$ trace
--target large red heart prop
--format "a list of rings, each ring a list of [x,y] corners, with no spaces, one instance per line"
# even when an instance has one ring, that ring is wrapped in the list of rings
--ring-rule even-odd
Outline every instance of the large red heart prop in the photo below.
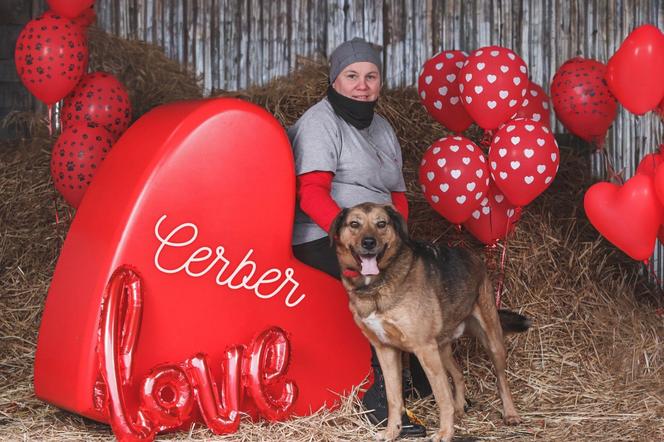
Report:
[[[472,212],[478,207],[488,188],[489,182],[489,174],[483,152],[475,143],[464,137],[457,136],[442,138],[433,143],[424,153],[419,170],[419,180],[424,196],[433,209],[454,224],[460,224],[470,217]]]
[[[652,177],[644,174],[636,174],[622,186],[604,182],[597,183],[589,188],[584,197],[584,205],[587,217],[596,229],[608,240],[635,260],[646,260],[652,255],[656,241],[658,230],[662,221],[662,206],[656,196]]]
[[[45,104],[50,105],[60,100],[75,87],[87,68],[88,56],[87,40],[81,27],[69,19],[48,13],[28,22],[21,32],[17,40],[15,50],[15,63],[18,74],[22,82],[29,91]]]
[[[500,46],[491,46],[478,49],[469,55],[460,73],[460,82],[459,89],[464,108],[477,124],[484,129],[496,129],[516,113],[522,105],[529,85],[527,69],[525,62],[511,50]]]
[[[418,92],[422,103],[429,114],[441,124],[454,132],[460,133],[467,129],[473,121],[466,112],[459,98],[459,73],[467,55],[461,51],[454,50],[441,52],[425,62],[418,78]]]
[[[142,322],[133,355],[132,378],[142,380],[157,364],[181,362],[203,351],[208,355],[213,376],[219,378],[224,350],[231,345],[249,343],[255,334],[275,325],[289,333],[292,353],[288,377],[296,383],[300,395],[292,410],[300,416],[339,402],[337,393],[348,392],[369,373],[370,347],[354,323],[347,306],[347,295],[338,281],[293,259],[290,245],[295,199],[295,177],[291,149],[283,128],[263,109],[238,99],[215,99],[169,104],[153,109],[125,132],[106,159],[77,212],[59,259],[46,302],[37,348],[34,379],[36,396],[56,405],[97,420],[108,421],[93,405],[93,392],[99,371],[95,355],[103,290],[115,269],[126,264],[141,272],[144,296]],[[244,403],[241,410],[251,409],[251,404]]]
[[[609,89],[625,108],[634,114],[641,115],[656,108],[664,96],[664,34],[654,25],[643,25],[632,31],[609,61],[607,65],[606,78]]]

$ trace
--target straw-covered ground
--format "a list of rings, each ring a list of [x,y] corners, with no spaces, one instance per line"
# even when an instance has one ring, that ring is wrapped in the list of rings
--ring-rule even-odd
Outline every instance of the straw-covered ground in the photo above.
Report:
[[[506,427],[500,420],[500,405],[490,364],[484,353],[473,341],[463,339],[454,351],[463,369],[473,407],[456,423],[458,439],[499,440],[622,440],[645,441],[664,440],[664,320],[656,311],[664,306],[664,296],[650,287],[641,267],[603,240],[584,218],[582,194],[591,182],[586,152],[562,147],[560,171],[551,188],[526,209],[507,246],[504,304],[533,318],[535,326],[525,334],[508,338],[510,384],[524,423],[516,427]],[[40,316],[52,273],[73,213],[56,194],[49,177],[50,149],[55,139],[47,137],[43,122],[31,114],[16,114],[8,122],[29,129],[30,138],[0,145],[0,440],[112,440],[110,428],[60,410],[33,397],[32,368]],[[159,49],[142,43],[124,41],[95,30],[91,31],[92,67],[114,73],[128,86],[136,116],[159,104],[177,99],[202,97],[197,78],[166,58]],[[426,115],[413,89],[384,91],[378,110],[394,124],[402,144],[411,206],[410,228],[414,237],[477,246],[472,238],[459,233],[428,207],[417,187],[417,169],[422,151],[444,131]],[[375,432],[363,417],[356,396],[350,396],[336,412],[323,411],[309,417],[272,425],[244,421],[238,433],[218,439],[250,441],[371,440]],[[233,93],[268,108],[285,126],[291,123],[325,92],[325,70],[322,64],[303,60],[303,66],[289,78],[275,80],[267,86]],[[437,426],[437,411],[432,399],[419,399],[408,405],[431,429]],[[200,424],[189,431],[160,438],[213,439],[213,435]],[[487,253],[495,269],[499,248]],[[470,131],[469,135],[477,140],[479,133]]]

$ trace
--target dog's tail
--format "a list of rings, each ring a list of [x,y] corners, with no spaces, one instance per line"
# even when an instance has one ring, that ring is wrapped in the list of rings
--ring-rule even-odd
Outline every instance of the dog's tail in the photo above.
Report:
[[[504,332],[509,333],[518,333],[527,331],[532,324],[531,319],[512,311],[504,309],[500,309],[498,312],[501,325]]]

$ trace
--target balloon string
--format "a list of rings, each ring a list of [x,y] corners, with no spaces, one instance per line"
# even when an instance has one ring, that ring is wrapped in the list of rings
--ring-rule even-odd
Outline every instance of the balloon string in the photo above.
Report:
[[[607,181],[612,182],[615,180],[621,185],[625,183],[622,175],[622,171],[617,173],[608,154],[606,149],[602,149],[601,151],[604,158],[605,165],[607,173]]]
[[[53,200],[54,204],[55,220],[56,225],[59,224],[59,220],[58,207],[57,195],[54,195]]]
[[[508,241],[507,237],[505,237],[501,254],[500,264],[500,268],[499,272],[497,285],[495,297],[496,307],[499,309],[501,305],[502,294],[505,272],[505,267],[506,253],[508,245]]]
[[[52,122],[52,105],[48,105],[48,125],[49,137],[53,135]]]

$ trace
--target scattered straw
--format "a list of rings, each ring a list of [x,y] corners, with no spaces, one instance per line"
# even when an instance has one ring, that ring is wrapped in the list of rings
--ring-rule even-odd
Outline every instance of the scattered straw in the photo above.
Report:
[[[475,341],[463,339],[454,351],[464,371],[472,407],[457,425],[457,435],[482,440],[610,440],[643,441],[664,440],[664,320],[654,312],[664,305],[664,298],[647,284],[642,267],[608,244],[589,224],[582,210],[582,194],[592,181],[585,153],[562,147],[560,171],[551,188],[526,209],[508,244],[504,301],[507,306],[533,318],[535,326],[525,334],[508,338],[508,372],[516,404],[525,420],[519,427],[505,427],[500,420],[500,404],[490,363]],[[32,365],[40,316],[54,266],[72,215],[52,187],[48,173],[51,141],[39,133],[33,138],[0,147],[0,440],[112,440],[109,428],[42,403],[33,396]],[[446,242],[463,240],[467,245],[480,248],[470,236],[460,235],[427,205],[417,187],[417,170],[422,151],[444,133],[420,107],[414,89],[385,91],[378,110],[394,124],[403,148],[411,214],[409,225],[414,236]],[[92,39],[93,58],[104,57],[97,67],[120,72],[139,114],[160,103],[200,95],[197,82],[171,63],[155,47],[99,34]],[[373,439],[374,430],[363,417],[355,395],[350,395],[336,412],[321,411],[311,416],[276,424],[243,422],[238,433],[217,440],[250,441],[352,441]],[[265,87],[224,94],[242,97],[263,106],[288,126],[325,92],[325,66],[302,59],[301,69],[288,78],[275,80]],[[428,398],[409,402],[412,409],[433,429],[438,422],[436,405]],[[188,431],[159,438],[202,440],[214,437],[207,429],[198,424]],[[479,133],[471,130],[467,135],[478,140]]]

